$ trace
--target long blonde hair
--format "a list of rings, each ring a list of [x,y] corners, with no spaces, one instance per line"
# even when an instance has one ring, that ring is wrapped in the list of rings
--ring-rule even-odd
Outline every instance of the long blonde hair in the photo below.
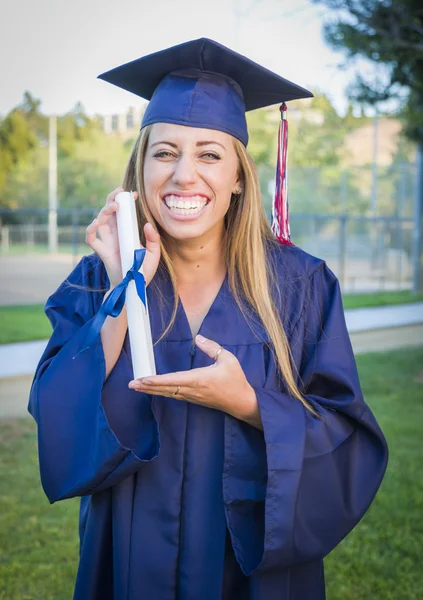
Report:
[[[243,144],[234,138],[234,145],[239,161],[239,168],[243,191],[240,196],[233,196],[225,218],[226,231],[225,238],[225,257],[230,289],[243,315],[248,319],[245,302],[262,323],[270,339],[279,372],[283,379],[290,394],[301,402],[311,413],[317,414],[300,392],[296,383],[293,372],[295,366],[285,332],[274,300],[270,292],[271,287],[278,290],[275,272],[272,268],[268,268],[266,246],[276,242],[264,211],[255,165]],[[145,245],[143,228],[146,222],[150,222],[157,230],[158,225],[150,211],[146,200],[143,182],[143,164],[152,125],[143,128],[136,141],[128,163],[123,183],[124,189],[138,192],[139,196],[137,207],[141,241]],[[159,339],[162,339],[173,325],[178,308],[177,277],[171,259],[161,236],[161,267],[167,270],[173,287],[174,295],[174,304],[171,319]]]

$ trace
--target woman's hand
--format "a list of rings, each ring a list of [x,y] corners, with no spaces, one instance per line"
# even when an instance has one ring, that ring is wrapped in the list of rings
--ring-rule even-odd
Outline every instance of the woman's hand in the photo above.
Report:
[[[223,411],[258,428],[262,429],[259,409],[255,392],[248,382],[237,358],[229,351],[222,349],[213,365],[206,367],[161,375],[151,376],[131,381],[128,386],[132,389],[153,395],[167,396]],[[209,356],[214,358],[221,346],[212,340],[197,336],[195,344]],[[174,394],[178,389],[178,395]]]
[[[116,213],[119,208],[119,204],[115,199],[118,193],[123,192],[122,187],[116,189],[107,196],[106,204],[100,211],[98,215],[86,229],[86,242],[100,257],[104,264],[112,287],[117,286],[123,279],[118,237]],[[151,223],[146,223],[144,227],[144,231],[146,239],[146,254],[143,263],[143,271],[147,286],[156,272],[160,259],[160,235],[156,232]],[[138,194],[134,192],[134,199],[138,200]]]

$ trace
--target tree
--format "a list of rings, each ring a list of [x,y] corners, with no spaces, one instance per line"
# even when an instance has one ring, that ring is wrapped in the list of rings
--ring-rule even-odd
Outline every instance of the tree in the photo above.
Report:
[[[29,128],[34,135],[38,138],[39,142],[43,144],[48,142],[48,118],[41,112],[40,108],[42,103],[40,99],[34,97],[29,91],[25,91],[24,94],[22,103],[15,108],[24,116]]]
[[[107,135],[102,130],[98,129],[92,131],[89,137],[75,142],[71,156],[63,156],[59,161],[59,190],[60,206],[68,208],[74,206],[99,208],[105,201],[107,195],[122,183],[125,170],[129,157],[130,152],[118,135]]]
[[[40,111],[41,101],[26,91],[20,104],[11,110],[0,123],[0,205],[11,209],[30,206],[46,207],[48,198],[48,152],[49,118]],[[76,203],[85,204],[88,197],[94,201],[96,192],[101,192],[98,198],[103,198],[105,191],[113,178],[121,180],[122,164],[111,156],[105,156],[104,146],[110,147],[110,143],[103,138],[99,140],[100,130],[98,120],[89,118],[85,113],[82,105],[78,102],[72,110],[58,118],[59,197],[61,206],[71,206]],[[123,145],[120,141],[111,144],[115,150]]]
[[[419,170],[423,168],[423,8],[421,0],[312,0],[328,7],[335,16],[324,28],[326,40],[335,50],[344,50],[349,61],[360,56],[384,68],[382,76],[375,77],[372,81],[357,75],[356,80],[349,90],[350,97],[361,103],[377,105],[393,98],[399,101],[407,137],[417,142],[419,150],[418,155]],[[421,242],[416,251],[421,258],[414,275],[414,287],[423,289],[423,248]],[[417,226],[423,233],[423,172],[418,178],[420,182],[418,203],[420,214]]]
[[[345,158],[345,135],[362,124],[362,119],[352,116],[351,111],[344,117],[340,117],[326,95],[317,92],[310,102],[296,101],[288,103],[289,139],[288,161],[289,165],[289,198],[292,212],[310,213],[336,212],[354,207],[360,213],[364,207],[356,183],[351,179],[346,180],[341,168],[341,163]],[[279,124],[279,115],[278,106],[265,109],[261,109],[247,113],[247,118],[250,137],[248,149],[257,165],[266,212],[270,213],[272,204],[272,195],[268,189],[268,182],[274,180],[277,151],[277,132]],[[347,186],[349,206],[341,206],[341,186]]]
[[[334,16],[324,27],[325,40],[336,50],[343,50],[350,61],[358,57],[363,57],[383,68],[383,71],[369,79],[359,75],[349,90],[349,96],[359,103],[378,104],[394,98],[400,102],[407,135],[416,141],[423,142],[423,8],[421,0],[312,0],[328,7]]]
[[[77,103],[71,111],[58,118],[58,150],[59,158],[72,156],[75,150],[75,145],[79,142],[83,141],[89,138],[96,126],[95,122],[86,115],[82,103]]]
[[[37,138],[31,131],[27,121],[21,110],[17,109],[13,109],[0,123],[0,153],[1,157],[0,168],[0,196],[5,188],[9,177],[15,167],[27,157],[30,152],[37,144]]]

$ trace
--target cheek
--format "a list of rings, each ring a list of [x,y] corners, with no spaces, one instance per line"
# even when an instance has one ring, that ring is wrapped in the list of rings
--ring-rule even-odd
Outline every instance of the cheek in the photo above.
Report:
[[[143,178],[144,176],[144,185],[146,194],[149,195],[155,191],[160,185],[160,173],[153,162],[147,160],[144,165]]]
[[[219,206],[228,207],[230,203],[236,177],[233,175],[232,170],[228,170],[226,167],[221,169],[216,169],[212,172],[209,172],[207,181],[213,189],[217,199]]]
[[[167,178],[163,168],[158,168],[157,163],[146,161],[144,167],[143,173],[144,187],[147,204],[152,213],[157,216],[160,207],[159,200],[159,191],[165,182]]]

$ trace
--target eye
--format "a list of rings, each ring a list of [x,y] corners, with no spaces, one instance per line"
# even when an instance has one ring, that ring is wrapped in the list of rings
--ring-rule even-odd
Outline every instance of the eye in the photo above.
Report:
[[[203,153],[202,157],[209,157],[216,160],[221,160],[221,157],[217,154],[213,152]]]
[[[174,156],[170,151],[162,150],[153,155],[153,157],[162,158],[166,158]]]

